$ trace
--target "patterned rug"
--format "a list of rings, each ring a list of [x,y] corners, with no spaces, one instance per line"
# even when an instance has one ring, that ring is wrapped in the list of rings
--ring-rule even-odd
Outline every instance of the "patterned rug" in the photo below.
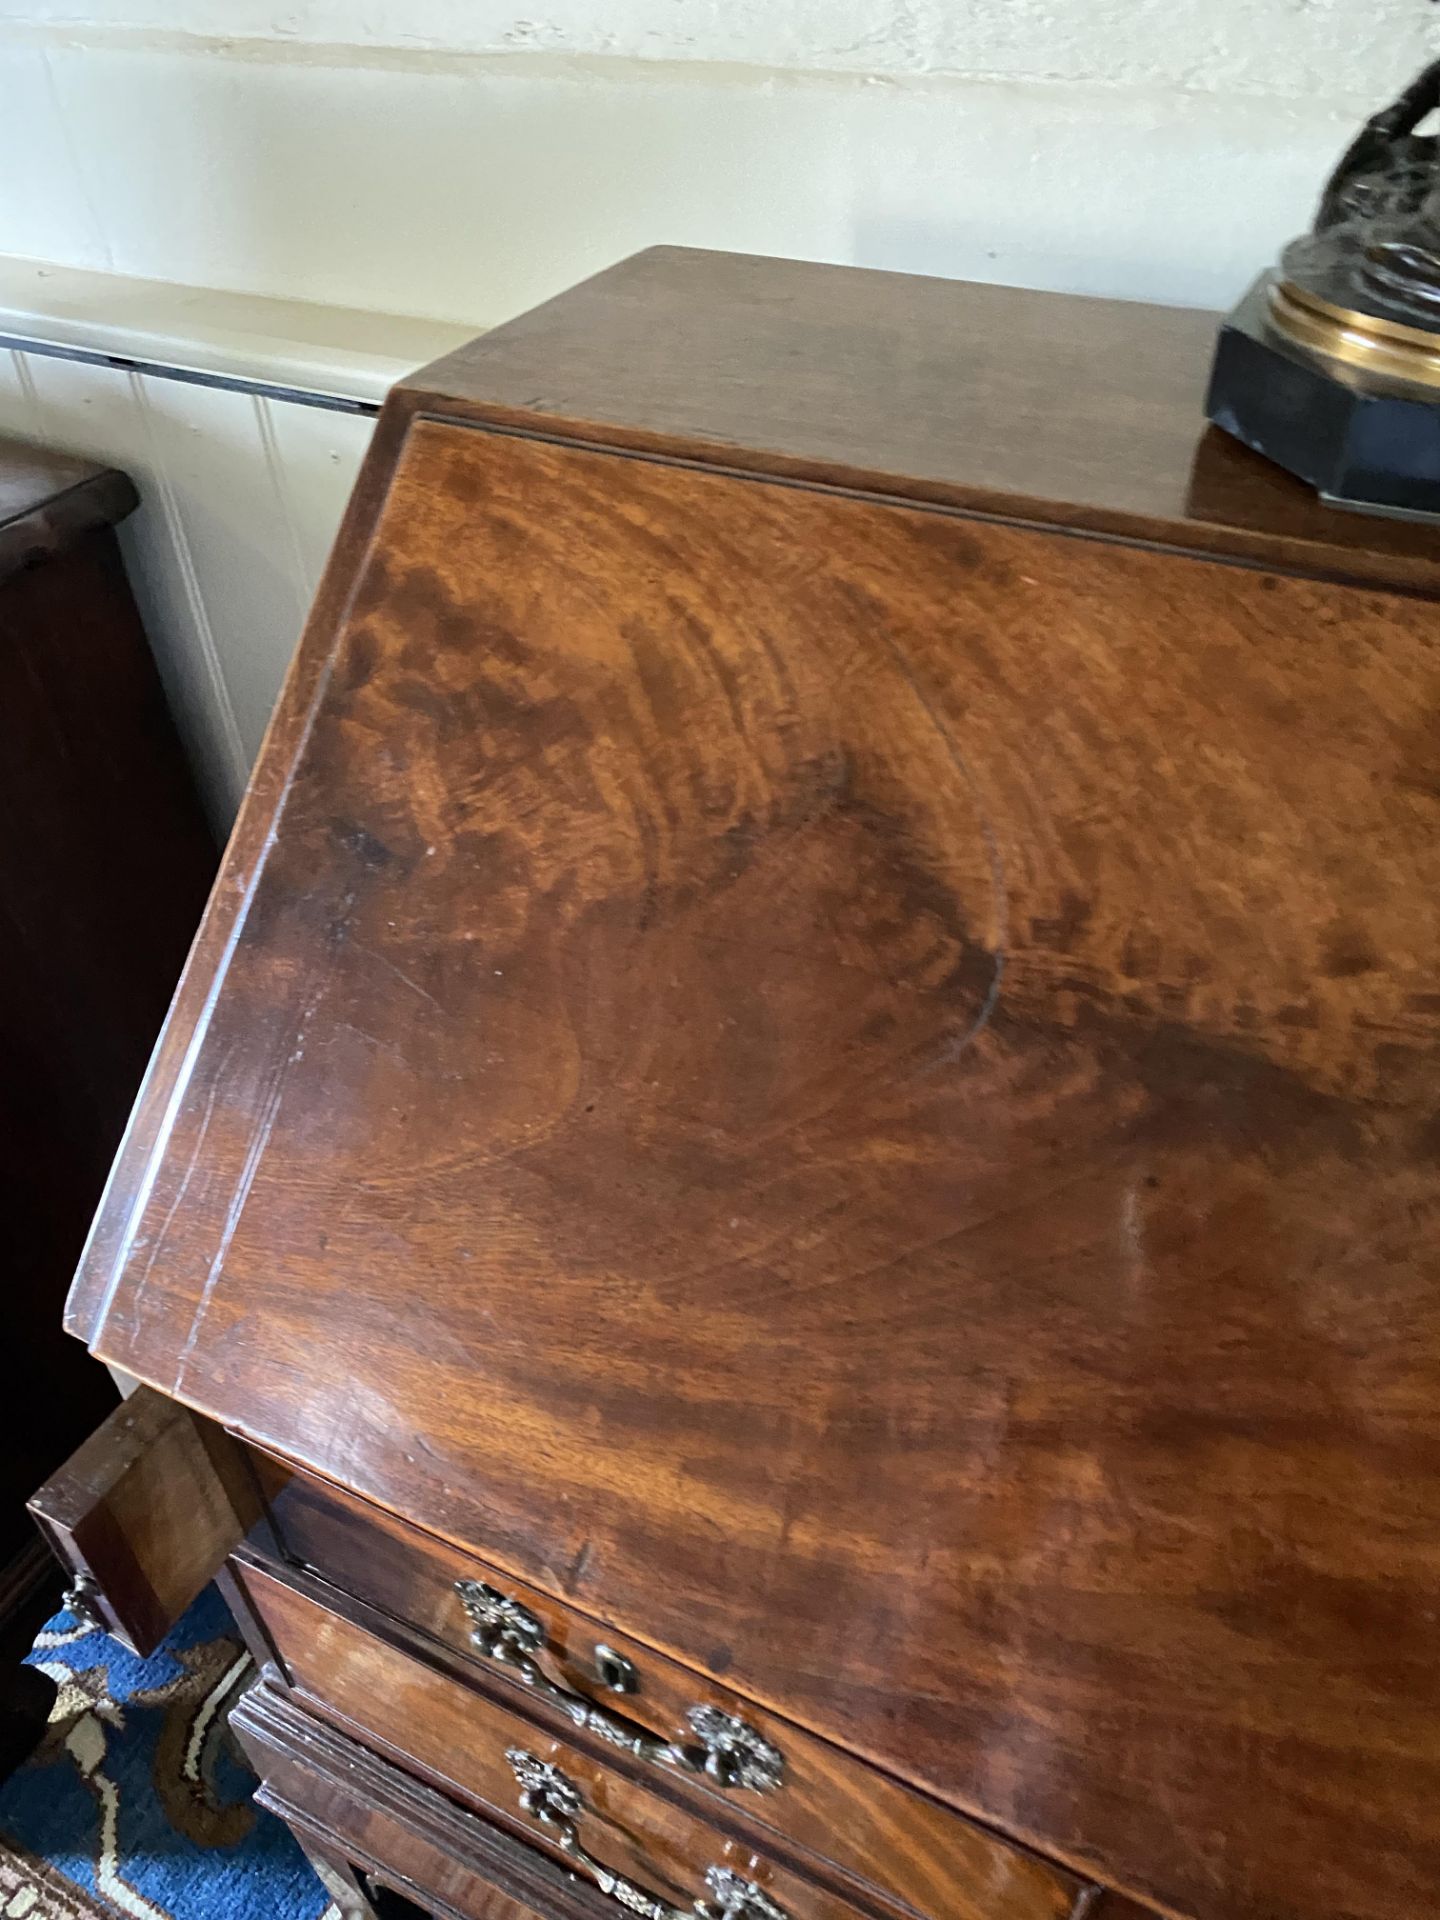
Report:
[[[0,1920],[339,1920],[338,1913],[286,1828],[249,1799],[255,1783],[228,1729],[226,1712],[253,1672],[231,1617],[213,1588],[205,1593],[153,1657],[143,1661],[64,1611],[46,1624],[29,1659],[58,1682],[60,1692],[45,1736],[34,1756],[0,1788]]]

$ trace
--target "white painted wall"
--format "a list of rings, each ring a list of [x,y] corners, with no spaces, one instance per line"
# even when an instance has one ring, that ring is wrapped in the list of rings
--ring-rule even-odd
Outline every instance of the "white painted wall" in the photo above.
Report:
[[[535,0],[523,12],[493,0],[190,0],[178,32],[175,0],[2,0],[0,250],[185,282],[489,324],[625,252],[657,240],[735,247],[1107,293],[1223,304],[1310,212],[1319,179],[1355,121],[1440,48],[1440,12],[1425,0],[792,0]]]

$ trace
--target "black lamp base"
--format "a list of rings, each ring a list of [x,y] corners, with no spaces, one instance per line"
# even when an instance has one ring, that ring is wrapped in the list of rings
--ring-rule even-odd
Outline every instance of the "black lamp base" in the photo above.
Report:
[[[1427,390],[1323,359],[1283,337],[1269,321],[1271,274],[1262,275],[1223,324],[1217,344],[1206,405],[1207,417],[1216,425],[1317,488],[1323,499],[1338,506],[1408,519],[1440,521],[1440,388]]]

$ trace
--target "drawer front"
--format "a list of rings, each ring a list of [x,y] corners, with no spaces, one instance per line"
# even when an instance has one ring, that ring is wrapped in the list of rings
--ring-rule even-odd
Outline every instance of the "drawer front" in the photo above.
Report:
[[[259,1515],[258,1493],[236,1443],[213,1423],[142,1385],[110,1415],[28,1502],[30,1513],[72,1581],[66,1604],[142,1656],[153,1651]]]
[[[541,1853],[518,1842],[308,1712],[293,1695],[263,1681],[246,1692],[229,1721],[260,1780],[256,1801],[287,1823],[314,1858],[343,1861],[408,1898],[437,1920],[608,1920],[606,1903]]]
[[[468,1807],[588,1878],[609,1874],[621,1877],[611,1897],[644,1920],[664,1920],[644,1911],[643,1900],[687,1911],[698,1901],[713,1901],[720,1885],[756,1890],[732,1916],[718,1903],[709,1920],[860,1920],[859,1909],[725,1830],[613,1769],[454,1676],[432,1667],[329,1608],[315,1593],[243,1559],[231,1568],[301,1700],[456,1794]]]
[[[779,1784],[757,1790],[742,1784],[726,1789],[710,1776],[665,1769],[668,1787],[695,1790],[789,1845],[798,1845],[884,1895],[924,1914],[953,1916],[953,1920],[1067,1920],[1088,1884],[1005,1840],[722,1687],[529,1586],[326,1486],[298,1474],[272,1496],[272,1519],[282,1553],[344,1590],[427,1634],[526,1700],[524,1711],[546,1713],[546,1701],[522,1680],[512,1662],[479,1652],[457,1582],[474,1581],[524,1609],[543,1631],[543,1645],[532,1656],[547,1678],[611,1716],[642,1726],[664,1744],[695,1745],[692,1712],[709,1707],[751,1729],[780,1759]],[[622,1695],[605,1686],[614,1671],[606,1652],[626,1663],[634,1690]],[[556,1727],[568,1717],[557,1708]]]

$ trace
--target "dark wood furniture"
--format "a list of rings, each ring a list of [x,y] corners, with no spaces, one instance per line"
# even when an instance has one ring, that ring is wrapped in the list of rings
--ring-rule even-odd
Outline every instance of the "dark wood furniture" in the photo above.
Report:
[[[0,1414],[0,1628],[51,1568],[24,1514],[27,1495],[115,1405],[116,1392],[103,1368],[62,1335],[64,1295],[205,898],[216,852],[201,820],[122,566],[113,528],[135,505],[134,488],[123,474],[11,442],[0,442],[0,1138],[0,1205],[6,1226],[1,1320],[7,1351],[4,1409]]]
[[[19,1662],[57,1594],[54,1565],[26,1519],[25,1498],[115,1406],[117,1391],[103,1368],[63,1335],[61,1315],[65,1291],[204,901],[216,851],[202,823],[121,562],[114,528],[135,506],[135,489],[122,473],[5,440],[0,443],[0,1144],[0,1208],[5,1224],[0,1316],[8,1351],[0,1429],[0,1779],[26,1755],[46,1720],[55,1684]]]
[[[1328,512],[1279,471],[1199,425],[1212,316],[665,249],[640,256],[419,375],[390,398],[68,1309],[77,1335],[238,1440],[266,1512],[222,1524],[231,1593],[265,1668],[237,1723],[277,1806],[361,1910],[369,1875],[458,1920],[591,1920],[704,1906],[717,1920],[1074,1920],[1161,1911],[1212,1920],[1417,1920],[1440,1888],[1440,1692],[1434,1632],[1440,1523],[1440,1291],[1436,1271],[1438,550],[1432,533]]]

